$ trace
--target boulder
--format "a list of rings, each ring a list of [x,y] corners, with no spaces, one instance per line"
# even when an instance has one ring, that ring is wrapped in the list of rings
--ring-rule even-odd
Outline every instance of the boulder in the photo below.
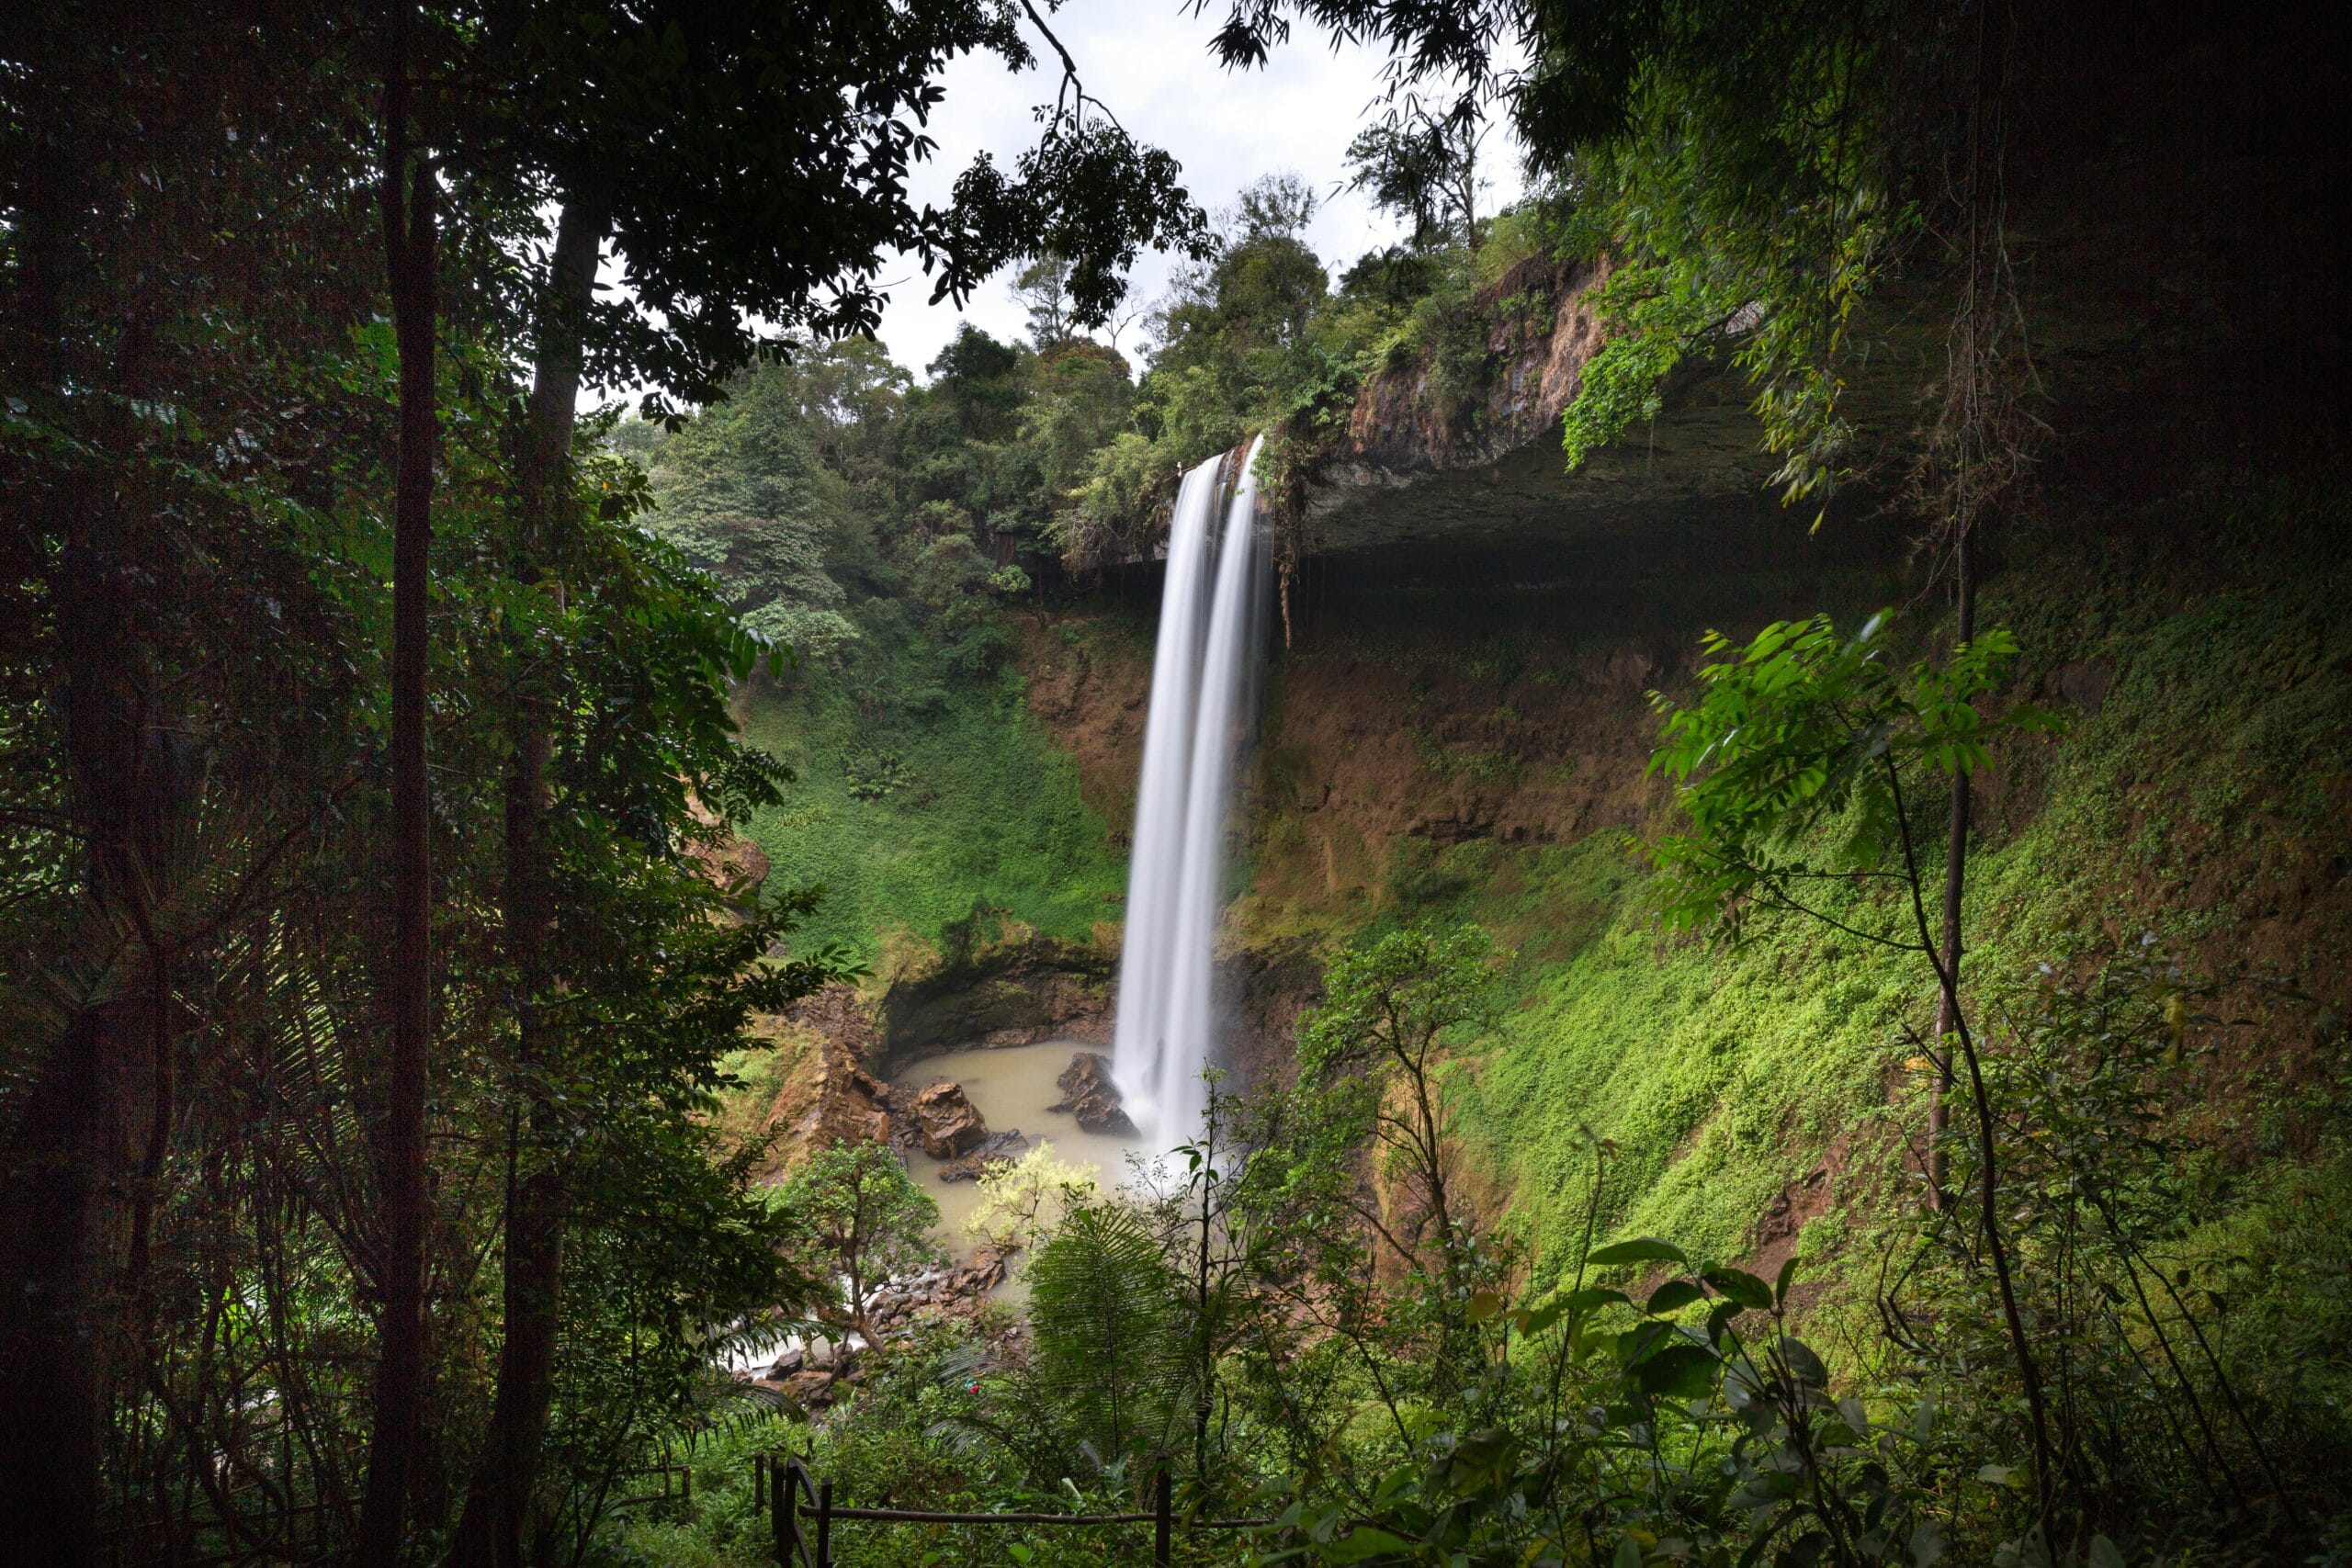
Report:
[[[783,1381],[783,1392],[786,1398],[801,1406],[810,1408],[821,1407],[833,1403],[832,1388],[836,1378],[831,1371],[811,1370],[794,1374]]]
[[[887,1089],[840,1050],[827,1043],[820,1046],[816,1069],[806,1089],[805,1110],[790,1125],[790,1141],[799,1151],[813,1152],[838,1143],[849,1145],[884,1140],[889,1128],[884,1105]]]
[[[994,1134],[974,1149],[943,1166],[937,1174],[943,1183],[977,1179],[995,1165],[1010,1162],[1028,1147],[1028,1141],[1019,1130],[1013,1129]]]
[[[1123,1108],[1119,1091],[1112,1077],[1107,1059],[1097,1052],[1075,1052],[1070,1064],[1056,1080],[1064,1098],[1049,1110],[1072,1113],[1082,1130],[1128,1137],[1138,1136],[1138,1131]]]
[[[755,894],[772,870],[768,856],[754,841],[734,831],[720,815],[713,811],[698,799],[689,795],[688,808],[695,821],[706,832],[689,846],[687,851],[707,882],[729,898],[749,898]],[[739,924],[741,919],[740,914],[730,917]]]
[[[985,1122],[958,1083],[944,1082],[927,1086],[915,1095],[912,1110],[924,1151],[934,1159],[948,1159],[968,1152],[985,1141],[989,1135]]]
[[[1006,1256],[995,1248],[984,1246],[975,1250],[970,1258],[954,1271],[948,1281],[950,1296],[977,1301],[984,1299],[1005,1280],[1007,1270]]]

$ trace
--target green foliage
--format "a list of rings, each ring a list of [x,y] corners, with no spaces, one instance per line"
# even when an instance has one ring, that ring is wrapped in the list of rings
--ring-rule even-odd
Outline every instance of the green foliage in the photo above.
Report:
[[[1474,1065],[1454,1076],[1452,1100],[1470,1166],[1508,1193],[1511,1227],[1529,1243],[1536,1280],[1572,1267],[1577,1175],[1589,1159],[1579,1126],[1619,1145],[1602,1214],[1611,1230],[1666,1235],[1717,1258],[1754,1246],[1757,1216],[1828,1186],[1843,1202],[1869,1203],[1851,1164],[1879,1138],[1917,1134],[1911,1121],[1886,1122],[1888,1092],[1917,1082],[1901,1026],[1922,1023],[1933,992],[1914,957],[1799,920],[1749,919],[1732,946],[1661,934],[1652,914],[1663,900],[1645,857],[1607,829],[1568,844],[1396,840],[1366,900],[1334,898],[1276,905],[1261,888],[1248,908],[1261,941],[1336,941],[1419,920],[1476,922],[1519,953],[1497,980],[1506,1006]],[[2019,537],[2013,570],[1988,584],[1984,619],[2013,627],[2025,647],[1981,709],[1996,717],[2014,694],[2059,693],[2058,657],[2113,675],[2098,704],[2072,710],[2064,746],[2011,735],[1977,782],[1991,801],[1972,846],[1966,910],[1972,975],[2006,976],[2150,928],[2170,944],[2231,942],[2305,904],[2296,893],[2343,852],[2324,742],[2352,709],[2346,570],[2328,543],[2346,522],[2339,486],[2304,479],[2250,484],[2219,480],[2185,499],[2105,514],[2094,527]],[[1883,886],[1839,877],[1813,884],[1807,905],[1871,932],[1894,929]],[[1904,617],[1877,634],[1891,672],[1902,678],[1922,634]],[[1272,790],[1263,831],[1272,842],[1314,819],[1291,812]],[[1916,814],[1941,811],[1936,763],[1925,760]],[[1826,863],[1849,824],[1833,814],[1810,849]],[[2149,592],[2150,550],[2170,581],[2196,586],[2182,598]],[[1941,870],[1941,821],[1922,853]],[[1855,1234],[1833,1273],[1864,1257]]]
[[[1474,1292],[1464,1316],[1487,1335],[1478,1380],[1400,1419],[1392,1442],[1342,1421],[1328,1440],[1344,1444],[1353,1475],[1297,1464],[1255,1505],[1280,1518],[1259,1538],[1260,1561],[1410,1562],[1604,1561],[1632,1563],[2063,1562],[2040,1538],[2024,1481],[2025,1412],[1974,1227],[1921,1206],[1892,1206],[1872,1221],[1888,1261],[1877,1271],[1870,1329],[1816,1307],[1802,1331],[1795,1319],[1793,1258],[1770,1280],[1650,1235],[1592,1247],[1615,1145],[1586,1139],[1584,1209],[1570,1230],[1570,1271],[1515,1306],[1504,1290]],[[1991,1005],[1988,1048],[2010,1170],[2008,1229],[2041,1361],[2068,1395],[2054,1422],[2066,1480],[2056,1534],[2083,1562],[2194,1557],[2263,1562],[2326,1529],[2341,1442],[2327,1393],[2346,1363],[2340,1343],[2291,1370],[2266,1339],[2228,1326],[2277,1303],[2243,1243],[2271,1235],[2298,1250],[2316,1246],[2342,1188],[2341,1147],[2291,1179],[2302,1202],[2328,1205],[2306,1219],[2261,1204],[2240,1208],[2232,1244],[2204,1231],[2226,1199],[2211,1159],[2180,1129],[2246,1008],[2176,968],[2134,953],[2078,984],[2052,970]],[[1352,1345],[1375,1377],[1400,1325],[1392,1316]],[[1843,1329],[1855,1363],[1835,1372],[1823,1348]],[[1295,1356],[1286,1392],[1297,1393],[1306,1358]]]
[[[1670,296],[1658,294],[1622,310],[1614,324],[1619,328],[1582,367],[1578,392],[1564,412],[1563,445],[1568,468],[1579,468],[1591,454],[1637,426],[1652,422],[1663,412],[1663,382],[1688,352],[1682,337],[1700,327],[1695,310]],[[1628,291],[1622,276],[1591,298],[1596,308],[1605,309]]]
[[[1269,400],[1306,377],[1313,362],[1308,330],[1329,286],[1322,264],[1302,239],[1315,205],[1313,194],[1295,175],[1269,178],[1243,192],[1237,209],[1226,218],[1221,245],[1215,259],[1181,278],[1156,322],[1159,342],[1142,395],[1151,408],[1155,436],[1201,457],[1242,443],[1270,413]]]
[[[1076,770],[1029,710],[1020,684],[1008,671],[984,682],[942,671],[934,646],[902,619],[873,614],[877,632],[865,642],[848,677],[872,684],[849,692],[840,680],[808,683],[792,692],[755,685],[745,694],[747,735],[793,765],[799,779],[786,803],[754,815],[749,828],[786,885],[822,885],[828,896],[808,916],[808,933],[870,961],[891,932],[905,932],[935,948],[979,909],[1062,940],[1084,942],[1099,921],[1114,918],[1125,874],[1102,821],[1080,797]]]
[[[981,1199],[965,1221],[966,1234],[1002,1252],[1031,1249],[1058,1231],[1065,1217],[1095,1198],[1098,1185],[1080,1165],[1057,1157],[1051,1144],[1041,1140],[1016,1159],[994,1164],[978,1179]]]
[[[0,1095],[8,1179],[89,1179],[91,1217],[82,1282],[59,1305],[94,1355],[87,1399],[51,1398],[87,1433],[82,1497],[40,1500],[68,1529],[117,1529],[129,1553],[230,1554],[266,1540],[349,1556],[385,1310],[395,1070],[386,1053],[388,637],[398,375],[376,215],[365,206],[384,55],[352,55],[345,15],[89,31],[64,12],[15,35],[6,117],[10,167],[68,170],[9,226],[2,315],[47,324],[5,356],[7,612],[0,616]],[[522,416],[544,326],[530,251],[546,194],[536,144],[482,179],[469,116],[513,107],[499,92],[448,125],[448,310],[439,322],[429,648],[432,941],[429,1071],[418,1075],[427,1167],[417,1202],[430,1323],[413,1537],[444,1540],[501,1395],[550,1399],[539,1501],[565,1551],[598,1528],[613,1476],[670,1417],[713,1393],[711,1325],[797,1303],[806,1284],[776,1255],[777,1230],[707,1117],[750,1011],[779,1009],[841,971],[796,939],[805,897],[710,885],[702,864],[747,811],[776,802],[784,772],[736,739],[725,698],[763,651],[679,551],[636,526],[648,492],[634,468],[587,449],[548,455],[558,527],[526,541]],[[545,1377],[518,1388],[500,1369],[502,1276],[529,1233],[560,1235],[569,1286],[546,1301]],[[63,1158],[40,1140],[74,1124],[37,1097],[96,1070],[113,1089],[68,1100],[137,1140]],[[26,1232],[7,1241],[10,1356],[28,1345]],[[518,832],[517,758],[534,751],[537,829]],[[122,1018],[104,1060],[88,1056],[91,1010]],[[156,200],[101,199],[97,168]],[[545,899],[545,941],[520,937],[531,900]],[[137,1310],[91,1280],[136,1278]],[[160,1010],[132,1024],[120,998],[153,997]],[[538,1009],[537,1049],[520,1038],[524,1007]],[[635,255],[643,299],[659,256]],[[11,1510],[28,1472],[8,1461]]]
[[[1615,32],[1555,31],[1515,105],[1539,165],[1573,186],[1580,252],[1621,258],[1597,301],[1613,332],[1566,416],[1565,442],[1572,464],[1657,411],[1661,382],[1689,355],[1725,353],[1748,378],[1767,447],[1784,460],[1775,478],[1788,501],[1825,497],[1850,474],[1855,436],[1843,402],[1845,368],[1864,345],[1852,340],[1853,317],[1919,222],[1904,196],[1905,82],[1931,69],[1945,17],[1842,3],[1777,7],[1768,19],[1706,0],[1621,15]]]
[[[852,1145],[836,1144],[811,1153],[781,1187],[770,1190],[769,1204],[789,1228],[789,1247],[809,1277],[836,1281],[831,1301],[820,1300],[819,1320],[833,1329],[854,1327],[872,1340],[865,1303],[877,1286],[937,1258],[928,1235],[939,1221],[938,1203],[911,1179],[897,1153],[883,1143],[867,1142]]]
[[[1002,556],[1033,547],[1057,525],[1052,484],[1077,481],[1074,465],[1128,389],[1117,356],[1078,340],[1041,358],[967,329],[940,355],[930,387],[913,389],[872,344],[795,344],[795,356],[740,378],[731,399],[689,423],[658,449],[653,524],[723,585],[752,630],[791,640],[800,666],[785,680],[741,689],[749,730],[797,776],[791,797],[757,814],[752,828],[783,882],[828,889],[810,931],[870,960],[895,931],[932,944],[983,909],[1065,940],[1087,941],[1122,880],[1101,824],[1078,799],[1074,772],[1050,747],[1004,663],[1013,645],[1005,604],[1033,587],[1026,571]]]
[[[1492,1],[1438,12],[1352,0],[1306,6],[1234,4],[1216,46],[1228,63],[1254,62],[1291,35],[1291,9],[1340,37],[1379,39],[1390,51],[1395,79],[1386,117],[1358,145],[1369,183],[1411,208],[1445,169],[1463,166],[1490,112],[1508,113],[1549,205],[1568,216],[1554,252],[1610,261],[1613,276],[1599,298],[1614,333],[1566,415],[1565,441],[1575,462],[1656,412],[1661,381],[1687,355],[1726,352],[1749,378],[1767,446],[1784,460],[1776,478],[1788,500],[1825,496],[1850,476],[1855,435],[1843,398],[1845,370],[1866,346],[1852,331],[1857,311],[1918,229],[1928,195],[1948,201],[1950,67],[1971,14],[1962,7],[1826,0],[1776,6],[1767,15],[1717,0],[1556,9]]]
[[[1120,1205],[1097,1204],[1075,1208],[1029,1264],[1035,1387],[1056,1404],[1097,1466],[1119,1465],[1140,1476],[1149,1457],[1167,1451],[1189,1373],[1177,1314],[1176,1285],[1159,1240],[1134,1212]]]
[[[1934,1474],[1944,1464],[1931,1419],[1875,1419],[1861,1400],[1836,1397],[1827,1366],[1787,1322],[1789,1270],[1770,1283],[1736,1269],[1695,1263],[1671,1244],[1647,1242],[1594,1253],[1591,1262],[1664,1262],[1680,1269],[1641,1307],[1617,1290],[1581,1287],[1517,1308],[1487,1295],[1475,1309],[1518,1353],[1498,1357],[1492,1378],[1520,1403],[1500,1425],[1431,1431],[1368,1487],[1368,1506],[1295,1499],[1254,1561],[1450,1564],[1465,1562],[1755,1562],[1932,1563],[1943,1554],[1945,1525],[1936,1517]]]
[[[1374,1076],[1423,1060],[1444,1041],[1461,1042],[1460,1032],[1491,1021],[1494,1009],[1487,982],[1492,946],[1482,932],[1468,925],[1444,929],[1420,925],[1389,933],[1368,944],[1350,947],[1335,956],[1324,973],[1325,999],[1301,1023],[1299,1059],[1302,1073],[1317,1080],[1341,1073]]]
[[[858,635],[842,613],[844,592],[826,570],[828,535],[838,525],[822,495],[818,460],[791,382],[784,373],[770,371],[741,378],[729,400],[691,423],[660,448],[654,472],[654,529],[697,567],[719,578],[746,628],[800,660],[821,660]]]
[[[1663,836],[1649,852],[1661,875],[1660,903],[1673,927],[1738,919],[1748,906],[1805,912],[1813,883],[1890,876],[1917,888],[1925,825],[1913,822],[1905,792],[1920,793],[1922,773],[1947,777],[1974,773],[1989,761],[1988,743],[2005,732],[2047,731],[2057,727],[2055,715],[2021,704],[1988,718],[1975,705],[1997,687],[2018,650],[2014,637],[1996,628],[1953,650],[1947,663],[1894,668],[1882,637],[1890,617],[1882,612],[1849,639],[1825,617],[1768,626],[1743,648],[1710,632],[1702,647],[1719,660],[1701,668],[1699,700],[1686,705],[1657,694],[1664,736],[1649,771],[1672,776],[1690,831]],[[1907,918],[1916,920],[1914,934],[1869,933],[1876,940],[1923,947],[1930,942],[1921,908],[1895,909],[1896,933]]]
[[[1985,1012],[1987,1074],[2008,1201],[2004,1222],[2038,1352],[2052,1384],[2069,1391],[2054,1435],[2083,1512],[2109,1531],[2163,1538],[2167,1553],[2195,1541],[2294,1533],[2304,1528],[2291,1499],[2325,1493],[2316,1477],[2344,1464],[2341,1435],[2318,1412],[2346,1368],[2343,1350],[2312,1348],[2304,1363],[2290,1369],[2237,1319],[2240,1305],[2269,1290],[2245,1272],[2246,1258],[2199,1235],[2233,1228],[2258,1235],[2276,1221],[2256,1205],[2239,1212],[2235,1182],[2194,1114],[2237,1055],[2301,1010],[2265,985],[2220,984],[2187,970],[2148,938],[2082,979],[2052,965],[1997,988]],[[1928,1370],[1973,1448],[1994,1453],[2023,1447],[2010,1379],[1985,1388],[1995,1313],[1970,1227],[1928,1224],[1893,1246],[1905,1258],[1905,1285],[1889,1295],[1900,1349]],[[2346,1100],[2336,1092],[2312,1100],[2304,1132],[2317,1158],[2288,1179],[2323,1190],[2339,1177]],[[1964,1180],[1975,1175],[1977,1150],[1956,1139],[1952,1157]],[[2322,1291],[2306,1306],[2327,1319],[2336,1304]]]
[[[1344,420],[1363,378],[1383,363],[1382,340],[1442,267],[1416,254],[1396,268],[1363,273],[1364,283],[1333,296],[1323,264],[1303,239],[1316,204],[1312,191],[1294,175],[1259,181],[1221,218],[1214,255],[1182,271],[1151,324],[1159,341],[1127,412],[1129,429],[1103,432],[1070,492],[1077,503],[1058,525],[1057,541],[1072,564],[1091,566],[1117,547],[1142,547],[1178,475],[1196,463],[1270,432],[1270,491],[1286,493],[1288,479],[1279,447],[1295,442],[1300,460]]]
[[[1443,119],[1424,111],[1374,121],[1358,133],[1346,151],[1352,187],[1365,192],[1376,207],[1411,220],[1413,244],[1425,250],[1450,239],[1468,244],[1476,241],[1476,148],[1484,128],[1475,122]]]
[[[910,776],[899,753],[876,750],[843,756],[842,768],[852,796],[862,801],[881,800],[909,782]]]

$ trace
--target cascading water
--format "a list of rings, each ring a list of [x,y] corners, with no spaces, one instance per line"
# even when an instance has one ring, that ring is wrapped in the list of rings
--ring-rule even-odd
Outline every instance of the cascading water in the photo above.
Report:
[[[1267,563],[1259,537],[1253,444],[1216,528],[1223,457],[1209,460],[1184,476],[1172,520],[1136,813],[1114,1049],[1114,1072],[1129,1111],[1147,1136],[1164,1149],[1198,1135],[1215,1021],[1213,943],[1223,896],[1237,762],[1252,722]]]

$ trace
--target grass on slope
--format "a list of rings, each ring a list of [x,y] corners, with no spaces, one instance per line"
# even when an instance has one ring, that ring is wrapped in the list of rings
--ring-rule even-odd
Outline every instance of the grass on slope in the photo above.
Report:
[[[2211,963],[2246,960],[2288,973],[2324,997],[2343,989],[2341,868],[2352,861],[2344,807],[2352,749],[2352,573],[2330,545],[2352,520],[2338,491],[2278,486],[2199,518],[2138,516],[2115,531],[2116,555],[2093,560],[2021,541],[2015,568],[1988,596],[1986,621],[2018,627],[2048,699],[2093,679],[2071,734],[2018,757],[1988,782],[1967,903],[1972,986],[2017,979],[2042,961],[2115,948],[2148,930]],[[1418,842],[1393,863],[1377,924],[1427,916],[1473,919],[1518,949],[1507,1019],[1462,1076],[1463,1128],[1538,1251],[1556,1265],[1593,1179],[1591,1134],[1614,1141],[1604,1228],[1666,1236],[1717,1258],[1747,1256],[1760,1215],[1817,1167],[1850,1150],[1862,1167],[1839,1197],[1883,1190],[1896,1136],[1917,1137],[1922,1109],[1900,1023],[1928,1024],[1932,986],[1916,956],[1886,953],[1800,919],[1758,924],[1738,946],[1663,937],[1647,917],[1644,872],[1615,834],[1561,849]],[[2147,554],[2169,536],[2199,564],[2177,591]],[[2271,1066],[2248,1061],[2245,1102],[2259,1106]]]
[[[1016,670],[940,683],[914,661],[867,642],[852,646],[845,671],[806,670],[791,692],[762,684],[747,693],[746,738],[785,760],[798,774],[784,805],[754,818],[751,834],[771,858],[776,887],[822,884],[829,895],[807,930],[812,942],[837,941],[870,962],[888,933],[902,931],[936,948],[947,929],[981,911],[1010,918],[1049,936],[1082,942],[1099,921],[1117,919],[1125,863],[1108,846],[1104,824],[1080,799],[1076,769],[1030,714]]]
[[[1604,1202],[1608,1228],[1671,1236],[1695,1251],[1724,1258],[1745,1254],[1756,1217],[1831,1144],[1883,1105],[1898,1022],[1924,993],[1905,968],[1837,933],[1785,926],[1760,931],[1736,948],[1662,937],[1646,916],[1643,874],[1622,840],[1600,834],[1574,846],[1525,852],[1471,842],[1442,851],[1430,871],[1464,876],[1464,892],[1443,906],[1400,906],[1397,912],[1471,919],[1521,946],[1505,982],[1510,1010],[1459,1080],[1456,1103],[1463,1131],[1539,1256],[1539,1279],[1558,1263],[1591,1189],[1595,1137],[1614,1143]],[[1564,953],[1548,916],[1556,908],[1585,933]],[[1498,868],[1496,860],[1526,862],[1487,882]]]

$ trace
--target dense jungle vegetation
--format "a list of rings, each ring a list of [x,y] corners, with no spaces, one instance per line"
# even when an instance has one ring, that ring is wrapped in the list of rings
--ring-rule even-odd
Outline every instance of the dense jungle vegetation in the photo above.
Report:
[[[2110,109],[2251,59],[2294,107],[2335,69],[2327,28],[1951,0],[1592,4],[1240,0],[1199,20],[1203,51],[1230,69],[1345,38],[1393,60],[1344,175],[1404,221],[1403,241],[1356,259],[1312,252],[1313,184],[1276,173],[1207,212],[1169,156],[1130,138],[1048,31],[1055,6],[413,5],[121,15],[63,5],[0,24],[0,1562],[736,1565],[775,1561],[752,1461],[789,1451],[860,1505],[1118,1514],[1173,1485],[1177,1561],[1460,1564],[2321,1564],[2352,1561],[2352,1149],[2340,1014],[2352,637],[2340,429],[2278,359],[2263,402],[2197,358],[2217,316],[2278,310],[2288,284],[2167,315],[2149,381],[2099,391],[2048,367],[2088,326],[2020,263],[2087,149],[2165,135]],[[1234,943],[1241,962],[1309,971],[1305,1010],[1223,1074],[1184,1159],[1113,1190],[1038,1151],[991,1172],[978,1226],[1026,1295],[884,1323],[874,1288],[938,1264],[937,1208],[884,1142],[836,1141],[779,1168],[769,1100],[827,1066],[802,1003],[877,1000],[910,963],[1012,939],[1102,962],[1117,946],[1125,797],[1030,698],[1057,659],[1146,660],[1151,554],[1178,475],[1263,433],[1283,615]],[[1550,442],[1569,469],[1638,436],[1704,376],[1736,388],[1789,530],[1891,529],[1908,553],[1838,578],[1805,613],[1732,621],[1654,677],[1629,731],[1625,829],[1338,842],[1304,800],[1300,710],[1353,681],[1381,730],[1410,732],[1416,789],[1510,788],[1577,764],[1510,736],[1590,650],[1516,635],[1471,594],[1423,626],[1314,619],[1312,488],[1380,397],[1437,445],[1492,437],[1498,377],[1571,306],[1597,324]],[[948,62],[1044,67],[1035,145],[964,172],[944,209],[908,194]],[[839,1528],[842,1563],[1142,1562],[1145,1531],[894,1523]],[[914,255],[948,299],[1010,277],[1030,314],[1021,343],[967,329],[918,378],[872,338],[885,255]],[[2177,138],[2245,190],[2329,188],[2326,132],[2240,99]],[[2235,199],[2247,275],[2325,276],[2341,237]],[[863,1340],[823,1408],[743,1375],[806,1337]],[[1509,132],[1530,194],[1487,211],[1476,172]],[[1126,301],[1122,278],[1146,247],[1184,258],[1164,299]],[[2205,426],[2216,449],[2183,465],[2154,452]],[[2067,398],[2122,403],[2096,440]]]

